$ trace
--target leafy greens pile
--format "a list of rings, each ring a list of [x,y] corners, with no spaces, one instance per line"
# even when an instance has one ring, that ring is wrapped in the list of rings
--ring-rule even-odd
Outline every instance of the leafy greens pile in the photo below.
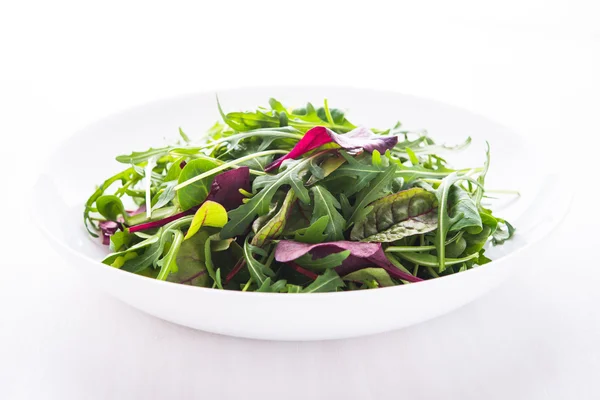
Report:
[[[454,170],[436,152],[464,148],[471,140],[454,147],[438,145],[426,134],[404,131],[399,124],[388,130],[371,130],[351,123],[342,110],[328,107],[327,101],[318,109],[309,103],[303,108],[288,109],[275,99],[270,99],[270,107],[250,112],[224,112],[217,104],[224,123],[216,123],[200,141],[193,141],[180,129],[181,139],[175,144],[116,157],[129,167],[102,183],[87,201],[84,212],[84,224],[93,237],[101,236],[112,252],[102,262],[113,267],[157,279],[197,286],[246,291],[296,293],[339,291],[375,288],[410,283],[463,271],[490,261],[484,254],[486,243],[501,244],[512,236],[515,228],[483,206],[485,177],[489,166],[489,147],[483,167]]]

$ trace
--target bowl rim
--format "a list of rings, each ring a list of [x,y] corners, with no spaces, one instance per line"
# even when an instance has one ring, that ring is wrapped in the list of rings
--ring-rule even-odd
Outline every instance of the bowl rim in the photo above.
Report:
[[[310,293],[310,297],[305,293],[294,293],[246,292],[231,290],[224,290],[180,284],[173,282],[159,280],[108,266],[93,258],[68,246],[53,235],[44,222],[36,224],[45,237],[54,245],[89,264],[94,268],[113,271],[126,279],[133,279],[173,288],[178,287],[182,290],[188,290],[218,296],[238,296],[260,298],[277,296],[278,299],[296,299],[300,296],[314,299],[330,297],[372,296],[383,291],[388,294],[393,290],[413,291],[417,288],[452,281],[464,276],[484,273],[491,268],[499,268],[501,264],[509,261],[553,233],[564,221],[573,201],[573,194],[569,191],[559,191],[562,197],[556,219],[534,240],[528,242],[498,259],[465,271],[436,278],[408,284],[377,288],[377,290],[355,290],[340,292],[328,292]],[[256,85],[185,93],[152,100],[128,107],[100,118],[78,129],[61,141],[58,146],[45,155],[45,159],[42,163],[42,171],[47,170],[51,159],[57,156],[70,141],[85,135],[88,130],[109,120],[118,118],[142,109],[194,97],[215,94],[234,94],[240,91],[265,90],[270,88],[280,90],[313,90],[356,91],[378,95],[400,96],[437,105],[481,119],[509,131],[524,144],[524,148],[532,148],[531,143],[526,136],[490,118],[464,108],[436,100],[391,90],[339,85]],[[31,190],[30,203],[43,195],[43,181],[47,178],[53,179],[48,174],[40,172]],[[545,175],[552,178],[556,182],[566,182],[566,173],[559,170]],[[33,221],[40,221],[40,208],[32,205],[28,208]],[[543,168],[549,163],[544,162]]]

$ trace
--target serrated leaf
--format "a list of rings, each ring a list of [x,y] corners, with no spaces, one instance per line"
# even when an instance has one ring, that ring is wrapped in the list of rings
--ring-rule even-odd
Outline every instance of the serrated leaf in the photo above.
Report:
[[[121,155],[116,157],[116,160],[121,163],[128,164],[139,164],[148,160],[153,157],[159,158],[167,154],[172,147],[168,146],[167,147],[155,148],[151,148],[145,151],[141,152],[135,152],[135,151],[128,155]]]
[[[376,162],[378,154],[374,152],[371,158],[365,157],[356,158],[349,155],[345,152],[341,150],[340,154],[348,162],[338,168],[329,176],[328,180],[344,178],[356,178],[355,182],[348,186],[344,193],[348,197],[349,197],[363,189],[365,187],[382,172],[385,168]],[[375,159],[375,165],[373,162]]]
[[[344,231],[346,222],[343,216],[338,211],[341,207],[341,206],[337,199],[324,187],[320,185],[316,185],[309,190],[313,193],[314,202],[314,206],[311,220],[311,224],[315,224],[319,218],[326,216],[329,218],[327,227],[325,229],[326,237],[326,241],[344,240],[343,231]]]
[[[254,258],[253,251],[257,251],[257,247],[253,246],[246,240],[244,244],[243,251],[244,256],[248,269],[253,280],[259,287],[262,286],[267,279],[267,274],[272,275],[272,271],[270,270],[264,265]]]
[[[378,174],[378,176],[365,188],[358,193],[357,200],[346,226],[348,228],[356,222],[364,218],[368,214],[369,210],[367,206],[384,195],[390,190],[390,186],[395,176],[396,167],[393,163],[384,171]]]
[[[325,232],[329,223],[329,216],[322,216],[313,223],[307,228],[301,229],[295,232],[295,240],[299,242],[306,243],[321,243],[326,241],[327,235]]]
[[[254,182],[255,190],[262,189],[251,198],[248,202],[229,212],[230,222],[226,224],[221,233],[223,238],[235,237],[244,233],[247,228],[252,222],[256,216],[265,214],[269,211],[269,207],[274,195],[281,186],[286,185],[290,185],[300,200],[306,204],[310,203],[310,199],[308,191],[304,186],[302,179],[300,175],[308,168],[308,164],[313,157],[319,156],[319,153],[308,158],[292,162],[286,165],[286,169],[275,175],[267,175],[256,178]]]
[[[356,223],[351,232],[351,240],[371,242],[392,242],[408,236],[430,232],[437,228],[437,201],[435,195],[421,188],[412,188],[382,198],[370,204],[372,208],[366,217]]]
[[[335,291],[339,288],[345,285],[343,281],[336,272],[332,269],[327,269],[323,274],[317,277],[315,281],[302,290],[302,294],[303,293],[330,292]]]

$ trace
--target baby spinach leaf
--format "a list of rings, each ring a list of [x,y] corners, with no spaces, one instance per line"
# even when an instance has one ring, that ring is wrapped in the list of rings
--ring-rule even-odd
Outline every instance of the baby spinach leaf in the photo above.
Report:
[[[325,229],[326,236],[325,240],[328,241],[343,240],[344,238],[343,232],[345,227],[346,222],[343,216],[338,211],[341,207],[339,201],[324,187],[320,185],[315,185],[310,189],[313,195],[314,201],[314,207],[311,220],[311,224],[315,224],[321,217],[326,216],[329,218],[327,227]]]
[[[332,269],[327,269],[323,274],[318,276],[315,281],[302,290],[302,293],[307,293],[326,292],[337,291],[337,289],[344,286],[344,283],[337,273]]]
[[[183,187],[177,191],[177,195],[180,206],[184,211],[202,203],[208,196],[214,177],[205,178]],[[203,159],[195,159],[186,164],[186,165],[181,172],[178,182],[181,183],[201,174],[209,171],[219,165],[211,160]]]
[[[465,229],[471,234],[475,234],[481,231],[482,227],[482,221],[476,204],[469,194],[463,189],[456,185],[453,185],[450,189],[448,197],[448,201],[449,207],[448,214],[451,220],[454,221],[448,229],[450,231],[457,231]]]
[[[118,221],[120,216],[127,222],[129,215],[126,211],[120,198],[116,196],[112,195],[104,195],[96,198],[96,205],[98,212],[108,220],[113,221]]]
[[[413,188],[386,196],[370,204],[371,210],[365,217],[354,225],[351,234],[351,240],[373,242],[392,242],[408,236],[430,232],[437,228],[437,201],[435,195],[421,188]]]

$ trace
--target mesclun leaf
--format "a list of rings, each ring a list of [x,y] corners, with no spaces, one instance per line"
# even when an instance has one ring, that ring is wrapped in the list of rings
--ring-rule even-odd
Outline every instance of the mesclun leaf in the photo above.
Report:
[[[351,233],[351,240],[373,242],[392,242],[408,236],[430,232],[437,228],[437,201],[435,195],[421,188],[413,188],[386,196],[370,204],[371,210],[366,217],[355,224]]]
[[[203,202],[208,196],[214,177],[207,177],[181,188],[177,192],[178,201],[183,210],[187,210]],[[201,174],[209,171],[219,165],[211,160],[203,159],[195,159],[186,164],[186,165],[181,172],[178,182],[181,183]]]
[[[269,175],[261,176],[255,179],[254,184],[255,189],[262,189],[257,193],[247,202],[229,213],[230,222],[223,229],[221,233],[223,238],[235,237],[242,234],[252,222],[257,215],[266,214],[269,210],[269,206],[273,197],[279,188],[284,185],[290,185],[301,201],[305,203],[310,203],[310,198],[308,192],[304,185],[300,176],[307,168],[312,158],[316,158],[320,154],[316,154],[308,158],[287,164],[285,169],[278,174],[273,176]]]
[[[306,243],[321,243],[325,241],[328,235],[325,232],[329,224],[329,218],[326,214],[318,219],[313,223],[306,228],[301,229],[297,231],[294,236],[296,241]]]
[[[248,241],[246,241],[243,248],[244,252],[244,256],[248,269],[253,280],[259,287],[264,284],[267,278],[267,275],[273,275],[273,272],[267,267],[263,264],[258,261],[254,258],[253,251],[258,251],[256,247],[251,245]]]
[[[113,221],[118,221],[119,217],[122,217],[126,222],[129,216],[126,211],[120,198],[116,196],[112,195],[104,195],[96,199],[96,205],[98,212],[108,220]]]
[[[384,287],[395,286],[394,281],[390,277],[386,270],[382,268],[365,268],[346,275],[342,279],[346,281],[351,281],[365,283],[366,281],[373,280],[377,282],[380,287]]]
[[[475,234],[481,231],[482,227],[482,221],[477,206],[474,201],[466,191],[454,184],[450,189],[448,196],[448,203],[449,207],[448,214],[451,220],[454,221],[448,230],[451,231],[457,231],[465,229],[471,234]]]
[[[310,253],[314,260],[324,257],[330,254],[346,250],[350,250],[350,255],[343,261],[341,265],[335,268],[336,272],[343,276],[358,270],[369,267],[378,266],[385,269],[392,277],[410,282],[417,282],[423,280],[399,269],[388,260],[383,251],[381,243],[374,243],[343,241],[328,242],[324,243],[310,244],[287,240],[281,240],[278,244],[275,250],[275,259],[276,261],[285,263],[296,260],[306,254]]]
[[[260,229],[255,235],[251,243],[255,246],[261,247],[266,241],[279,238],[283,232],[287,220],[294,200],[295,200],[295,194],[293,190],[289,190],[283,202],[282,206],[276,214],[263,226]]]
[[[345,227],[346,222],[343,216],[338,211],[341,207],[339,201],[324,187],[320,185],[316,185],[311,188],[314,200],[314,207],[311,220],[311,224],[315,224],[321,217],[325,216],[329,217],[328,223],[325,229],[326,237],[327,241],[343,240],[344,238],[343,232]]]
[[[172,268],[167,278],[168,281],[196,286],[209,287],[209,278],[205,263],[205,243],[209,238],[209,233],[205,231],[200,231],[188,240],[182,242],[180,249],[176,257],[176,269]]]
[[[502,220],[498,226],[498,229],[494,232],[493,237],[492,243],[495,245],[499,245],[504,243],[505,241],[509,239],[514,235],[515,229],[508,221]]]
[[[338,179],[343,179],[346,183],[348,178],[354,178],[357,180],[350,185],[345,184],[345,190],[343,194],[348,197],[360,191],[381,173],[386,168],[376,160],[380,159],[379,152],[374,151],[371,158],[363,157],[354,158],[343,151],[340,153],[348,163],[341,166],[334,171],[326,181],[327,182]]]
[[[150,148],[149,150],[141,152],[133,152],[128,155],[121,155],[116,157],[116,160],[121,163],[128,164],[139,164],[148,160],[153,157],[159,158],[167,154],[172,147],[166,146],[168,147],[154,148]]]
[[[163,183],[164,187],[158,196],[156,202],[152,205],[153,209],[158,209],[163,207],[172,201],[175,197],[175,193],[174,188],[178,181],[172,180],[174,181],[170,181]]]
[[[366,187],[358,193],[357,200],[346,226],[348,228],[357,221],[362,220],[371,211],[371,207],[367,208],[370,203],[378,199],[387,193],[390,189],[391,183],[395,176],[396,166],[392,164],[387,169],[382,172]]]
[[[320,258],[314,259],[311,254],[306,254],[295,260],[297,264],[303,267],[317,272],[321,272],[329,268],[334,268],[342,264],[344,260],[348,258],[350,254],[350,250],[347,250],[336,253],[333,253]]]
[[[196,212],[193,218],[190,226],[184,240],[188,240],[197,233],[200,228],[204,226],[222,228],[227,222],[227,213],[224,207],[218,203],[208,200],[206,200]]]
[[[301,291],[305,293],[328,292],[335,291],[339,288],[344,286],[344,283],[337,273],[332,269],[327,269],[322,275],[318,276],[316,280]]]
[[[359,127],[345,134],[338,134],[331,130],[323,126],[318,126],[309,130],[290,152],[277,160],[268,166],[264,171],[270,171],[280,166],[282,162],[288,159],[294,159],[325,144],[333,142],[346,150],[364,150],[370,152],[376,150],[382,153],[394,147],[398,141],[398,136],[385,136],[377,135],[365,127]]]

